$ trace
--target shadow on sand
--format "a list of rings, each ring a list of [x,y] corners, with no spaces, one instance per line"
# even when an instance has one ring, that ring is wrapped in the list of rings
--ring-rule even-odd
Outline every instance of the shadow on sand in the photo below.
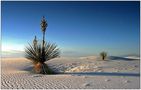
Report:
[[[61,72],[56,72],[56,74],[68,74],[82,76],[83,75],[96,76],[96,75],[101,76],[129,76],[140,77],[140,73],[133,73],[119,72],[65,72],[67,73]],[[31,65],[26,68],[21,70],[23,70],[33,72],[33,66]]]
[[[123,73],[109,72],[76,72],[72,73],[64,73],[66,74],[79,75],[77,76],[82,75],[88,75],[93,76],[97,75],[104,76],[135,76],[139,77],[140,75],[140,73]]]
[[[97,75],[102,76],[131,76],[140,77],[140,73],[121,73],[117,72],[119,73],[115,72],[69,72],[71,73],[67,72],[69,73],[55,73],[58,74],[68,74],[81,76],[82,75],[86,75],[93,76]],[[29,67],[23,70],[28,71],[32,71],[33,69],[33,67],[29,66],[31,67]]]
[[[140,60],[138,59],[133,59],[121,57],[115,56],[111,56],[107,58],[111,59],[109,60],[126,60],[124,61],[133,60]]]

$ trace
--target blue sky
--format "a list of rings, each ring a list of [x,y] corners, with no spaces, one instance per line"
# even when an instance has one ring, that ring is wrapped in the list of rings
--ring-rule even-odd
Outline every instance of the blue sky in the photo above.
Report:
[[[27,44],[27,42],[31,42],[36,34],[38,39],[42,39],[42,34],[40,26],[41,19],[43,15],[46,17],[48,23],[48,27],[46,31],[46,41],[55,42],[61,50],[63,56],[73,56],[71,57],[77,56],[98,55],[102,51],[106,51],[110,55],[121,55],[134,54],[139,55],[139,50],[140,44],[139,40],[140,30],[140,23],[139,2],[123,2],[118,1],[110,2],[95,2],[97,1],[89,2],[71,2],[48,2],[50,1],[42,2],[17,2],[11,1],[13,2],[2,2],[2,48],[3,54],[11,56],[19,56],[23,54],[24,48]]]

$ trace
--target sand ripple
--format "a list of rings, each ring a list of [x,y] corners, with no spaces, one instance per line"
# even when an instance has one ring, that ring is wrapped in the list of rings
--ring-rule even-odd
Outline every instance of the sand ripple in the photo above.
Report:
[[[33,74],[24,69],[26,68],[24,67],[28,67],[32,64],[29,61],[23,58],[19,58],[21,59],[3,59],[1,63],[2,63],[1,84],[1,88],[4,89],[95,89],[93,88],[98,89],[106,88],[108,89],[113,88],[120,89],[132,89],[136,88],[135,89],[139,88],[139,78],[141,77],[135,77],[129,76],[131,77],[125,76],[101,76],[93,76],[69,74],[49,75],[47,75]],[[55,69],[53,70],[57,70],[59,69],[61,71],[69,70],[73,69],[77,67],[77,69],[80,68],[80,69],[93,67],[93,69],[101,69],[104,71],[108,71],[113,70],[113,71],[117,69],[121,72],[127,72],[131,71],[138,72],[139,67],[138,66],[139,63],[138,62],[134,62],[132,61],[127,63],[127,61],[114,62],[110,61],[112,62],[99,61],[95,62],[87,60],[84,60],[80,59],[82,60],[78,62],[77,60],[72,60],[65,61],[67,60],[60,60],[50,61],[47,63]],[[129,66],[130,68],[134,68],[134,70],[128,70]],[[113,65],[115,65],[116,68],[112,69]],[[80,65],[84,64],[84,61],[86,64],[82,66]],[[92,64],[89,66],[88,62]],[[118,65],[116,67],[116,64],[120,64]],[[127,69],[122,69],[126,67]],[[134,67],[130,67],[131,65]]]

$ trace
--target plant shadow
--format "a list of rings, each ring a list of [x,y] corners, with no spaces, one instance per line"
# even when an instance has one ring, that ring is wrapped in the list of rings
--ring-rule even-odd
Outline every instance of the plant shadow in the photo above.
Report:
[[[138,59],[133,59],[122,57],[114,56],[110,56],[109,59],[112,60],[123,60],[127,61],[132,60],[140,60]]]
[[[133,76],[140,77],[140,73],[121,73],[117,72],[119,73],[113,72],[71,72],[73,73],[69,72],[71,73],[63,73],[65,74],[69,74],[81,76],[82,75],[86,75],[93,76],[97,75],[102,76]]]

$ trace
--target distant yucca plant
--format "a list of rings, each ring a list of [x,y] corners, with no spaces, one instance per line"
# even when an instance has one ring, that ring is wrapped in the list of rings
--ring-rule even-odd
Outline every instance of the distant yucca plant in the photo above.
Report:
[[[105,61],[106,56],[107,58],[107,53],[105,52],[101,52],[100,55],[103,61],[104,59]]]
[[[33,43],[34,44],[28,44],[30,45],[26,47],[25,50],[25,54],[26,58],[32,61],[34,65],[34,70],[36,73],[45,74],[51,74],[53,73],[48,67],[45,63],[45,61],[47,61],[54,58],[59,57],[60,53],[59,48],[57,48],[57,45],[53,43],[54,44],[46,42],[45,42],[43,47],[42,44],[43,43],[34,43],[36,40],[34,40]]]

